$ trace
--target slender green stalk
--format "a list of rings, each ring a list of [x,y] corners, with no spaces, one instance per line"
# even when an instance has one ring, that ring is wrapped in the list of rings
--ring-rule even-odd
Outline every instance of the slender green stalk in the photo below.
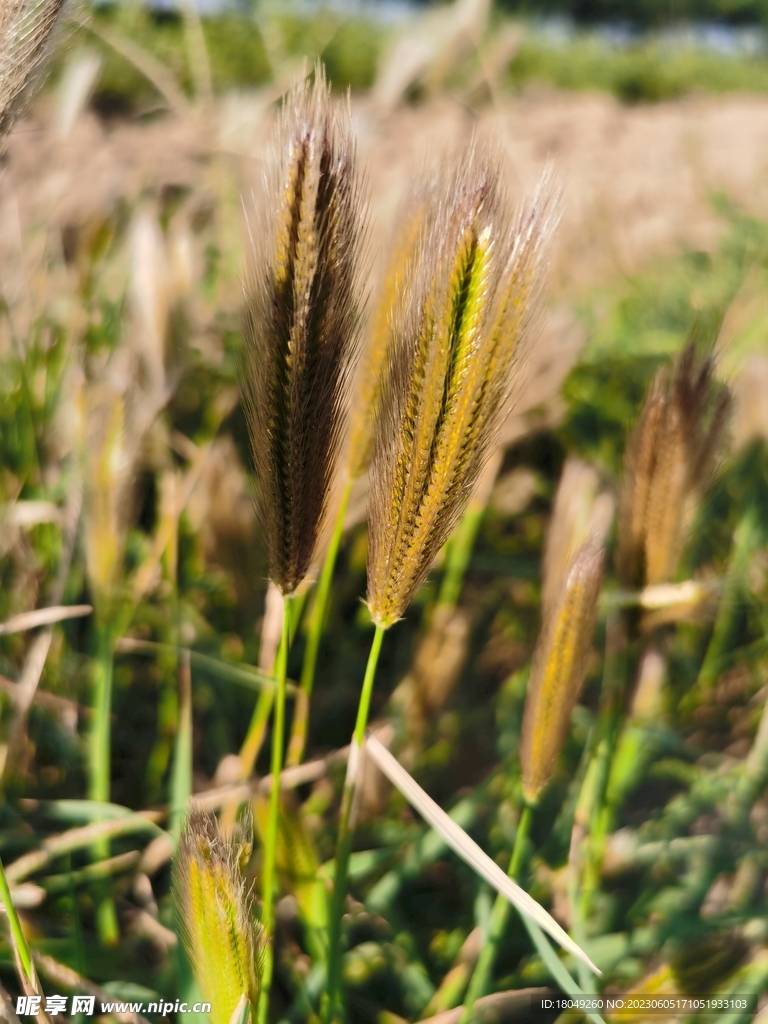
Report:
[[[604,837],[601,833],[601,823],[605,821],[604,811],[608,780],[613,757],[620,734],[627,670],[627,640],[628,626],[625,612],[617,609],[606,619],[605,652],[601,699],[596,725],[592,735],[592,754],[577,803],[589,802],[589,821],[586,829],[584,874],[579,883],[582,920],[588,920],[591,898],[599,882],[599,868]]]
[[[305,752],[309,720],[309,704],[313,687],[320,642],[323,631],[330,589],[340,545],[353,482],[351,477],[345,486],[341,499],[331,539],[326,553],[316,591],[302,668],[299,691],[297,695],[291,735],[286,760],[288,766],[298,765],[302,760]]]
[[[36,976],[30,950],[22,930],[19,918],[12,900],[10,889],[2,862],[0,859],[0,900],[4,906],[11,933],[12,945],[16,952],[20,969],[24,975],[23,981],[30,985],[34,984]]]
[[[94,667],[95,671],[92,726],[90,736],[89,765],[89,799],[102,803],[110,801],[111,731],[111,720],[113,677],[113,648],[114,634],[111,626],[100,623],[98,627],[97,654]],[[102,891],[97,908],[97,928],[101,942],[106,945],[114,945],[120,939],[115,904],[107,888]],[[93,848],[94,860],[103,860],[109,857],[109,840],[100,840]]]
[[[444,572],[437,600],[437,606],[454,608],[458,602],[463,582],[471,557],[476,537],[486,510],[486,505],[479,502],[472,502],[450,540],[447,546]]]
[[[738,613],[742,605],[746,574],[749,566],[749,559],[759,542],[757,517],[754,509],[749,509],[740,522],[735,532],[728,571],[712,633],[699,673],[697,682],[685,704],[695,705],[700,701],[702,693],[713,688],[725,666],[725,659]]]
[[[266,1024],[274,962],[273,938],[274,926],[275,872],[279,818],[280,796],[280,775],[283,765],[285,719],[287,660],[291,629],[291,597],[284,597],[284,608],[283,625],[275,669],[275,696],[271,759],[272,783],[264,847],[264,859],[262,871],[262,925],[264,930],[265,950],[261,990],[259,999],[258,1018],[260,1024]]]
[[[171,830],[175,840],[178,838],[192,792],[193,757],[192,750],[192,703],[191,668],[189,656],[181,651],[177,668],[179,718],[173,756],[170,793]]]
[[[352,739],[347,774],[342,796],[334,876],[334,883],[328,927],[329,941],[327,987],[322,1014],[323,1024],[328,1024],[339,1019],[340,1012],[341,950],[341,926],[353,832],[352,813],[359,766],[360,753],[365,737],[376,669],[386,627],[377,624],[369,655],[359,702],[355,727]]]
[[[475,1002],[487,991],[499,946],[503,938],[512,908],[507,898],[499,894],[494,902],[484,943],[466,993],[460,1024],[468,1024],[472,1017],[472,1012]],[[516,880],[524,865],[533,814],[531,804],[525,803],[518,826],[508,872],[509,877]]]

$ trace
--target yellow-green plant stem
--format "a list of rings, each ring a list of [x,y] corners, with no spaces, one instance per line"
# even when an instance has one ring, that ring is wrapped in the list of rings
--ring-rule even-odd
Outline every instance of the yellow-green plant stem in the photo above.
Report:
[[[359,754],[365,737],[377,665],[385,631],[384,627],[377,625],[370,650],[360,697],[350,752],[350,762],[342,795],[333,885],[328,930],[328,963],[327,986],[322,1014],[323,1024],[329,1024],[339,1019],[342,952],[341,947],[341,926],[353,832],[352,812],[359,764]]]
[[[467,1024],[472,1018],[472,1012],[475,1002],[486,993],[490,980],[498,949],[505,932],[511,909],[511,905],[506,897],[500,894],[496,898],[490,916],[486,937],[468,987],[464,1002],[460,1024]],[[517,879],[524,865],[533,814],[533,807],[526,802],[523,809],[518,826],[508,872],[510,878]]]
[[[287,662],[291,630],[291,597],[284,597],[283,627],[275,667],[275,693],[271,759],[271,772],[272,782],[267,823],[264,844],[264,857],[262,871],[262,923],[264,931],[265,947],[262,980],[258,1012],[259,1024],[266,1024],[274,962],[273,936],[274,926],[275,873],[280,801],[280,776],[283,764],[285,721]]]
[[[254,709],[247,733],[239,754],[240,762],[240,779],[245,780],[251,775],[265,736],[267,723],[273,708],[276,686],[272,685],[262,689]],[[290,607],[284,609],[284,627],[289,625],[289,629],[284,628],[282,636],[286,636],[289,648],[303,607],[304,595],[298,594],[291,597],[288,603]],[[286,694],[288,689],[286,679]],[[296,691],[292,686],[292,692]]]
[[[458,601],[477,535],[487,506],[478,502],[472,502],[452,536],[447,546],[443,576],[437,600],[438,607],[454,608]]]
[[[19,918],[12,900],[10,889],[2,862],[0,859],[0,900],[4,906],[11,933],[12,944],[18,958],[19,967],[24,975],[23,981],[28,985],[33,984],[36,976],[30,950],[22,930]]]
[[[97,627],[97,655],[94,666],[95,670],[93,705],[93,721],[90,736],[89,765],[89,799],[101,803],[106,803],[110,801],[111,751],[111,719],[114,653],[113,648],[114,635],[112,626],[101,623]],[[119,930],[114,902],[108,889],[104,888],[98,901],[96,918],[100,941],[106,945],[115,945],[119,939]],[[101,840],[93,846],[94,859],[103,860],[109,857],[109,840]]]
[[[288,766],[300,765],[305,752],[309,720],[309,705],[313,687],[320,642],[324,627],[329,594],[344,528],[344,523],[351,493],[352,483],[351,477],[346,484],[342,494],[333,531],[323,564],[315,595],[303,663],[299,690],[297,694],[291,735],[286,760]]]

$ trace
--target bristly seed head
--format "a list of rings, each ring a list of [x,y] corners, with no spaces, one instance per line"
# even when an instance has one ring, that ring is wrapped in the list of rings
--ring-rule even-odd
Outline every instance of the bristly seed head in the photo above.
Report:
[[[618,537],[618,573],[625,586],[653,585],[673,581],[685,538],[685,527],[692,501],[705,483],[714,465],[730,405],[730,391],[724,386],[717,386],[713,378],[714,358],[698,358],[694,341],[688,343],[679,358],[672,379],[664,367],[658,372],[647,392],[637,425],[627,446],[619,510]]]
[[[173,865],[173,880],[179,911],[182,938],[203,996],[211,1005],[212,1024],[228,1024],[243,995],[250,1004],[254,1020],[260,990],[263,950],[263,933],[255,915],[255,897],[245,878],[245,871],[252,849],[252,822],[250,817],[236,828],[230,840],[224,840],[214,815],[192,809],[183,827]]]
[[[546,608],[539,641],[534,653],[522,727],[521,758],[523,789],[526,800],[534,803],[550,779],[569,726],[571,715],[581,692],[586,673],[595,624],[605,556],[601,538],[596,537],[581,548],[570,565],[559,600]]]
[[[0,7],[0,136],[7,135],[17,117],[26,88],[39,72],[48,55],[50,38],[54,27],[65,5],[65,0],[4,0]]]
[[[417,241],[397,285],[390,316],[390,340],[374,444],[369,509],[368,604],[375,623],[387,627],[400,618],[427,573],[434,558],[463,513],[491,445],[517,375],[513,371],[542,286],[545,252],[557,218],[558,196],[547,173],[531,203],[513,220],[501,184],[500,160],[474,146],[440,183],[429,186]]]
[[[256,477],[256,507],[266,547],[271,578],[285,596],[294,593],[312,564],[324,519],[345,421],[349,380],[359,336],[361,309],[358,270],[366,230],[362,183],[358,173],[348,111],[334,107],[321,67],[317,66],[312,85],[304,81],[293,90],[281,113],[277,135],[277,154],[266,183],[266,217],[251,234],[252,251],[246,290],[243,326],[244,344],[243,391]]]

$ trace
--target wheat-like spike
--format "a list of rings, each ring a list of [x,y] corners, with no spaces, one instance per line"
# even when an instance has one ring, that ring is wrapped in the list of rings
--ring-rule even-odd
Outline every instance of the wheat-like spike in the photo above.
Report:
[[[541,599],[542,609],[549,609],[559,598],[564,580],[576,553],[590,537],[593,511],[600,481],[597,473],[592,466],[575,457],[569,457],[563,468],[553,503],[551,519],[547,534],[542,566],[542,590]],[[542,618],[546,618],[546,612],[542,611]]]
[[[638,422],[627,446],[620,502],[618,558],[619,576],[625,586],[638,586],[665,583],[673,579],[683,546],[685,518],[692,501],[704,485],[715,463],[730,404],[729,389],[714,385],[714,357],[699,358],[692,340],[682,350],[672,377],[663,369],[656,375],[646,395]]]
[[[375,416],[379,404],[383,376],[387,363],[388,348],[391,338],[391,321],[398,316],[397,307],[404,299],[407,276],[428,212],[426,189],[422,187],[409,193],[401,206],[396,222],[398,226],[394,236],[368,328],[359,367],[356,375],[354,401],[350,419],[348,461],[350,479],[357,479],[367,471],[372,457]]]
[[[309,571],[321,531],[345,421],[349,381],[359,337],[361,310],[358,267],[365,234],[365,210],[361,178],[358,173],[348,110],[334,108],[321,67],[317,66],[312,85],[304,81],[291,92],[279,119],[275,160],[266,183],[266,216],[251,234],[252,251],[246,289],[243,329],[244,339],[243,391],[256,477],[256,506],[267,552],[271,577],[285,596],[293,593]]]
[[[500,165],[497,156],[474,146],[440,183],[430,186],[417,242],[408,261],[390,323],[390,337],[372,463],[369,525],[368,602],[374,622],[387,628],[403,614],[438,551],[463,513],[487,454],[516,376],[512,372],[541,290],[547,245],[557,219],[558,195],[548,174],[528,207],[513,220],[500,181]]]
[[[19,112],[21,99],[28,84],[40,70],[47,56],[50,35],[67,0],[3,0],[0,10],[0,137],[7,134]]]
[[[252,888],[245,880],[244,870],[250,858],[252,829],[250,818],[237,826],[230,840],[222,838],[215,816],[193,808],[184,824],[173,866],[173,881],[177,899],[181,936],[203,996],[211,1005],[210,1015],[213,1024],[228,1024],[243,995],[249,1001],[254,1015],[258,1001],[262,966],[263,940],[261,929],[255,915],[255,899]]]
[[[572,563],[559,601],[555,607],[551,607],[543,623],[540,638],[534,653],[522,727],[521,760],[524,795],[529,802],[534,803],[550,779],[569,726],[570,719],[584,682],[596,618],[605,554],[601,543],[592,540],[577,553]]]

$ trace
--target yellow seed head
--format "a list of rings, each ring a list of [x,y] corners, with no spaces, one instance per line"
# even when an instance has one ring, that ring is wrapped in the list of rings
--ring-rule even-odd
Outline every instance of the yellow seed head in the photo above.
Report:
[[[559,601],[547,611],[533,659],[522,727],[521,762],[524,795],[529,802],[535,802],[550,778],[567,732],[571,715],[582,689],[591,648],[604,563],[604,549],[601,544],[590,541],[577,553],[567,574]]]
[[[514,380],[514,368],[541,289],[545,252],[556,218],[557,198],[547,175],[530,205],[513,220],[500,184],[499,161],[474,147],[441,183],[429,186],[418,238],[405,265],[391,310],[386,372],[383,379],[372,466],[369,524],[368,605],[375,623],[387,627],[400,618],[440,548],[463,513],[489,451]]]
[[[173,875],[183,941],[204,999],[211,1003],[211,1024],[228,1024],[243,995],[251,1005],[253,1020],[259,997],[263,946],[261,927],[255,919],[255,897],[243,874],[252,849],[252,825],[250,821],[236,827],[230,840],[223,839],[214,815],[193,810],[184,825],[175,858]]]

